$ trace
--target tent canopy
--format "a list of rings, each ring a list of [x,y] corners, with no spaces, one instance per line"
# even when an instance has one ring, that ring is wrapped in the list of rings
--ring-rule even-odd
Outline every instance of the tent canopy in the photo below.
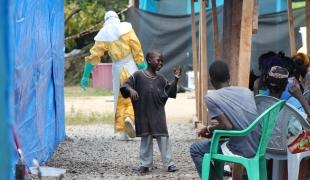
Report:
[[[191,12],[191,0],[140,0],[139,3],[139,9],[149,12],[166,15],[189,15]],[[259,13],[260,15],[273,13],[277,12],[286,11],[287,9],[287,0],[259,0]],[[195,13],[199,12],[200,8],[199,1],[196,1],[194,7],[195,5]],[[216,0],[216,3],[217,7],[223,6],[224,2],[224,0]],[[211,0],[208,0],[208,4],[207,9],[211,9]]]
[[[191,19],[190,15],[176,16],[157,14],[148,12],[134,8],[130,8],[127,13],[127,20],[131,22],[142,44],[143,50],[145,53],[153,49],[158,49],[164,52],[165,60],[165,64],[161,71],[161,73],[171,79],[173,75],[170,71],[175,67],[181,65],[185,71],[185,72],[191,70],[192,65],[191,28]],[[252,56],[251,66],[255,73],[259,75],[257,60],[260,55],[268,51],[283,51],[286,55],[290,55],[290,48],[288,38],[288,29],[287,16],[286,12],[278,12],[259,16],[259,25],[258,32],[253,35],[252,44]],[[213,39],[212,18],[210,9],[206,14],[207,18],[207,49],[208,63],[213,63],[215,52]],[[305,18],[304,9],[298,9],[294,11],[295,21],[295,31],[297,48],[300,48],[302,44],[299,32],[299,27],[305,26]],[[217,13],[219,25],[219,34],[222,35],[223,25],[223,7],[217,8]],[[185,76],[181,77],[181,85],[186,86],[187,84]],[[196,27],[198,26],[198,14],[196,14]],[[198,37],[198,28],[196,28],[196,33]]]

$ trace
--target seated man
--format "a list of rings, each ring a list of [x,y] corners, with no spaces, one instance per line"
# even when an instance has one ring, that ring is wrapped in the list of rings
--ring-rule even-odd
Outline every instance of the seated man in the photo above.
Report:
[[[209,73],[211,82],[216,91],[210,92],[205,98],[205,104],[207,105],[209,118],[218,120],[218,125],[209,125],[201,130],[198,135],[204,137],[209,137],[212,135],[212,131],[216,129],[237,130],[241,130],[247,128],[256,118],[258,116],[253,94],[249,89],[242,87],[235,87],[229,85],[230,76],[228,66],[222,61],[216,61],[209,67]],[[248,136],[240,137],[232,137],[226,142],[221,145],[219,152],[238,156],[249,157],[253,157],[256,152],[261,134],[259,126],[252,131]],[[190,153],[200,177],[201,175],[202,165],[202,161],[204,154],[209,152],[210,146],[210,141],[206,140],[202,140],[193,144],[190,149]],[[214,168],[211,166],[210,173],[210,179],[215,179]]]

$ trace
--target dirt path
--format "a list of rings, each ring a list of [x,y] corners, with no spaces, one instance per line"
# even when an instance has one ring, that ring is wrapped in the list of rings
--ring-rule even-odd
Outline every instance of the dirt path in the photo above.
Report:
[[[65,97],[65,112],[67,113],[73,110],[88,113],[92,112],[103,113],[113,113],[114,105],[113,96],[101,96],[97,97]],[[190,121],[195,113],[195,104],[194,93],[192,92],[190,93],[179,93],[176,99],[171,98],[167,101],[166,108],[166,114],[168,122],[190,122]]]

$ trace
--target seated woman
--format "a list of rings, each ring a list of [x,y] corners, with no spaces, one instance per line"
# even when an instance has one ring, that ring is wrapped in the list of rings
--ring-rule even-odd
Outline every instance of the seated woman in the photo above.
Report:
[[[264,95],[268,95],[283,100],[287,100],[287,103],[297,108],[299,112],[303,115],[308,122],[310,122],[310,107],[304,96],[299,88],[295,85],[288,88],[288,81],[289,73],[287,69],[277,66],[273,66],[270,70],[267,75],[266,79],[267,91],[264,92]],[[299,152],[306,151],[310,150],[310,143],[300,143],[301,139],[300,138],[300,134],[310,134],[308,133],[304,133],[303,128],[299,121],[297,119],[291,118],[288,124],[288,132],[287,136],[288,140],[288,146],[291,152],[294,153]],[[306,161],[303,161],[301,167],[300,177],[307,177],[308,171],[308,165]],[[289,94],[289,96],[283,96],[283,93]],[[303,136],[301,138],[307,138],[309,137]]]
[[[262,94],[267,88],[267,82],[266,82],[269,70],[274,66],[278,66],[286,68],[289,72],[289,75],[292,75],[293,65],[293,61],[283,53],[281,52],[280,51],[277,55],[274,51],[270,51],[268,52],[263,54],[259,57],[258,62],[259,69],[261,73],[260,77],[254,82],[253,90],[255,95],[260,94]],[[292,84],[290,80],[288,84],[287,83],[286,91],[282,94],[283,98],[286,98],[290,96],[289,92],[288,94],[288,89]]]
[[[266,95],[274,97],[282,100],[286,100],[288,104],[290,104],[300,111],[300,112],[308,121],[310,124],[310,107],[308,103],[303,95],[301,91],[298,87],[294,85],[288,88],[287,83],[288,85],[288,78],[289,74],[287,70],[287,69],[284,68],[279,66],[274,66],[269,71],[266,79],[267,89],[262,95]],[[300,132],[303,130],[301,124],[296,120],[292,119],[289,121],[288,128],[288,138],[290,138],[296,136]],[[289,94],[289,96],[285,96],[281,95],[284,93]]]

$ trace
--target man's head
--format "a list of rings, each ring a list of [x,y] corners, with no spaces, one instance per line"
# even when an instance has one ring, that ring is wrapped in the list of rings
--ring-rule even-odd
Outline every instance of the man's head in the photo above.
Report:
[[[285,89],[288,82],[289,73],[287,69],[279,66],[273,66],[268,73],[267,78],[267,86],[269,90],[273,93],[282,93]]]
[[[215,89],[217,89],[221,88],[223,84],[228,84],[230,80],[230,76],[229,69],[226,63],[218,60],[212,63],[209,68],[209,73],[211,82]]]
[[[151,68],[156,71],[158,71],[162,68],[163,64],[163,56],[161,52],[157,50],[153,50],[151,51],[146,54],[146,58],[147,62],[149,68]]]

